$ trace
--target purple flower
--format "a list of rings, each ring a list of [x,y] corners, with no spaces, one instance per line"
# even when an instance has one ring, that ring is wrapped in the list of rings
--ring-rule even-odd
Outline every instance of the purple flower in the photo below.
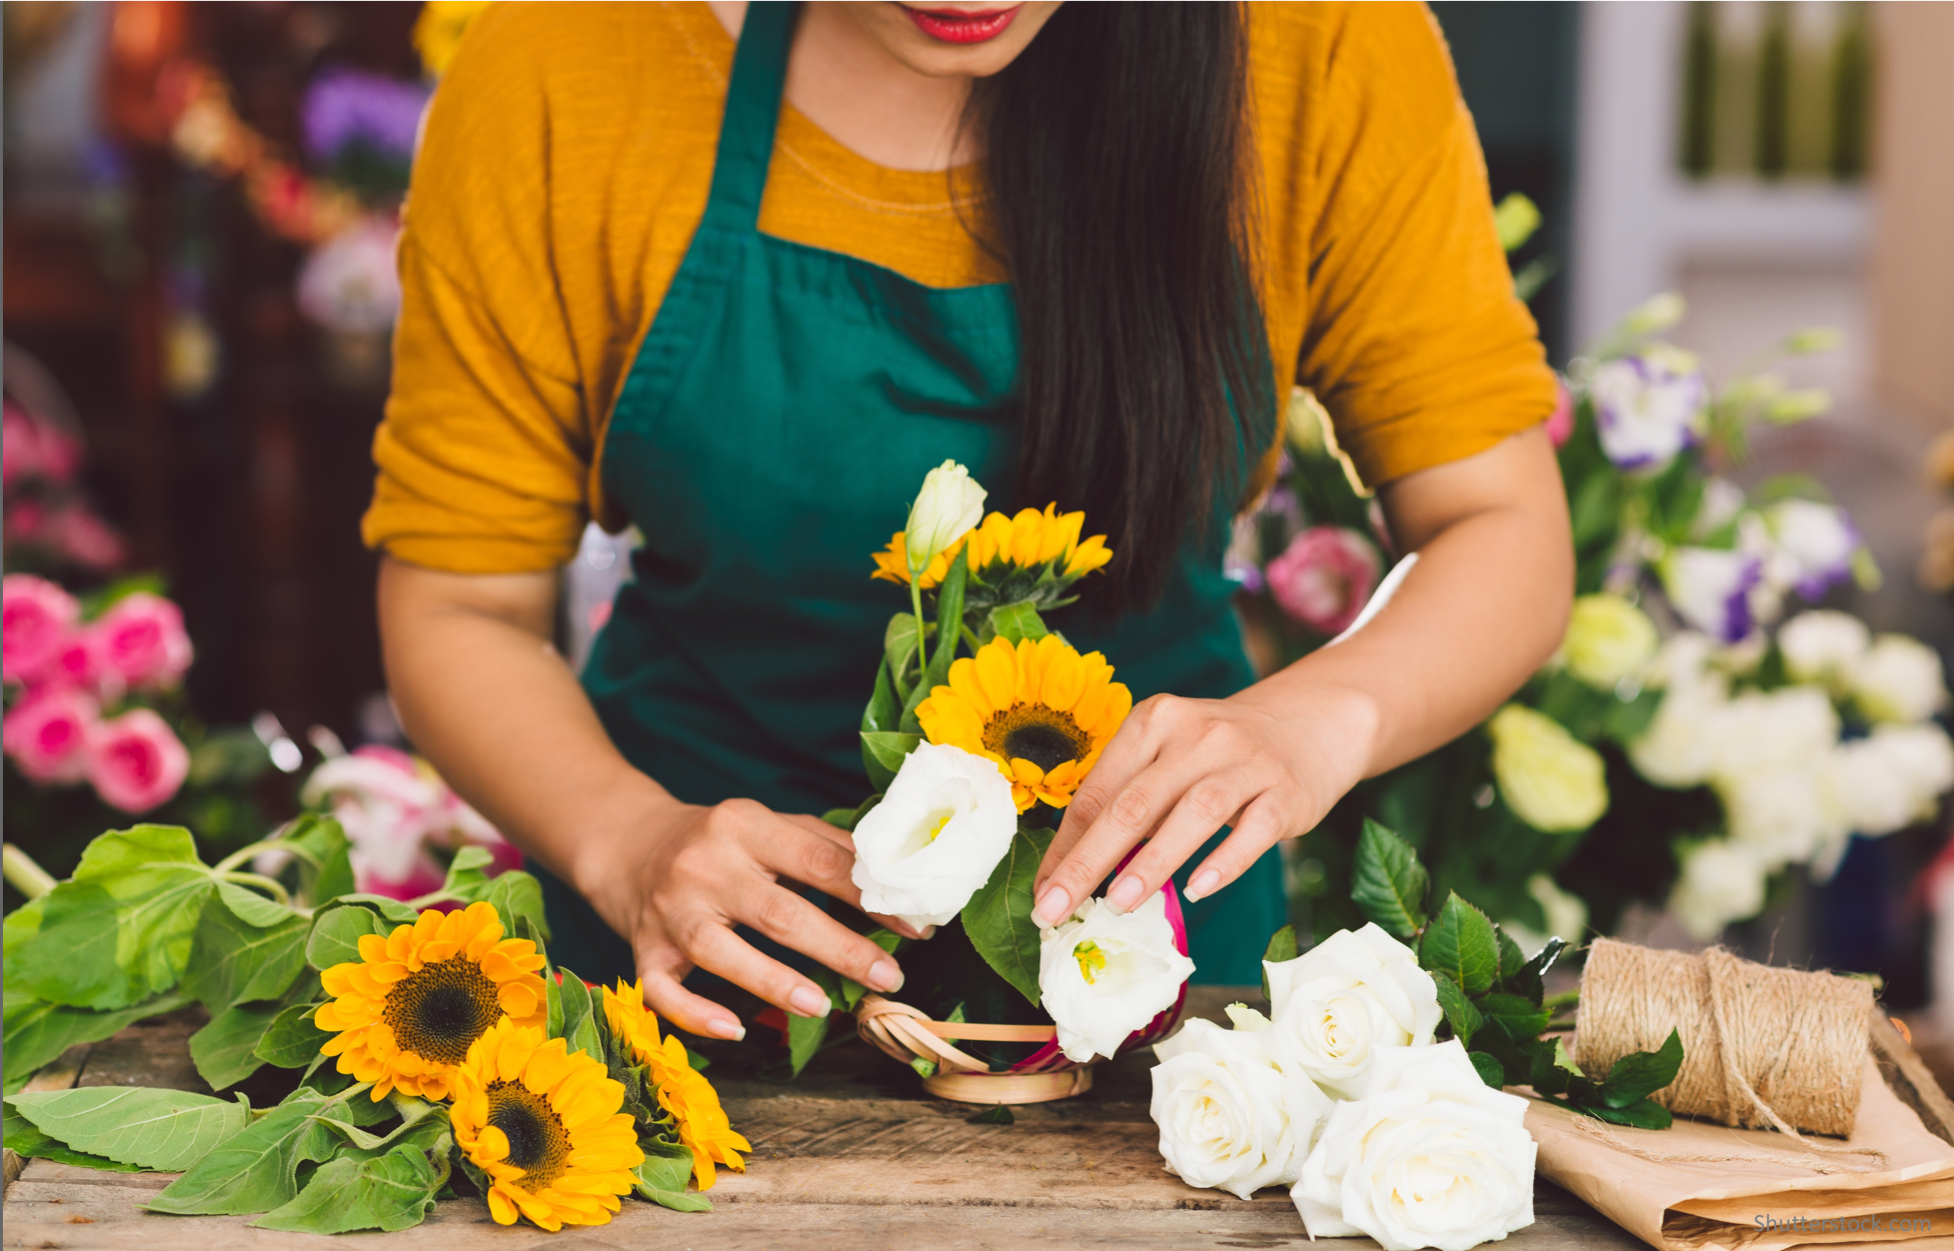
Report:
[[[300,108],[306,148],[313,160],[327,163],[337,159],[352,145],[361,142],[379,154],[406,163],[412,160],[420,117],[429,93],[423,85],[354,69],[332,67],[316,75],[306,89]]]
[[[1805,601],[1817,601],[1833,585],[1851,577],[1853,558],[1863,542],[1859,533],[1845,513],[1835,506],[1799,499],[1785,499],[1764,510],[1764,520],[1774,546],[1769,571],[1775,581],[1792,587]]]
[[[1750,597],[1763,579],[1763,559],[1737,551],[1682,546],[1671,552],[1660,564],[1661,579],[1673,608],[1688,624],[1726,643],[1737,643],[1749,635],[1755,622]]]
[[[1673,349],[1652,348],[1639,356],[1611,360],[1598,367],[1588,385],[1602,449],[1612,462],[1622,469],[1658,467],[1702,437],[1707,415],[1708,387],[1692,358]]]

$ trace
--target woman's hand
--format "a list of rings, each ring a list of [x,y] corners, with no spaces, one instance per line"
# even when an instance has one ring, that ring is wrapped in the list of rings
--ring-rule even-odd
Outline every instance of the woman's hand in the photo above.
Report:
[[[858,906],[860,893],[849,878],[855,854],[847,834],[810,815],[780,815],[751,800],[731,800],[709,807],[686,805],[665,796],[647,812],[641,808],[592,831],[572,863],[573,883],[607,924],[630,941],[649,1006],[683,1029],[718,1038],[741,1038],[744,1030],[729,1010],[686,989],[679,982],[694,966],[704,968],[799,1016],[823,1016],[829,1009],[828,995],[805,976],[760,952],[733,932],[742,923],[877,991],[895,991],[904,979],[894,960],[871,940],[850,930],[782,882],[792,880]],[[914,933],[893,918],[878,918],[896,930]]]
[[[1199,899],[1232,882],[1275,842],[1307,833],[1363,774],[1371,758],[1377,711],[1361,693],[1330,688],[1309,689],[1290,683],[1262,683],[1226,700],[1157,696],[1136,706],[1070,804],[1039,872],[1034,919],[1045,925],[1057,925],[1144,839],[1148,845],[1125,867],[1107,895],[1110,903],[1123,912],[1149,896],[1222,826],[1233,825],[1229,837],[1206,859],[1188,883],[1187,898]]]

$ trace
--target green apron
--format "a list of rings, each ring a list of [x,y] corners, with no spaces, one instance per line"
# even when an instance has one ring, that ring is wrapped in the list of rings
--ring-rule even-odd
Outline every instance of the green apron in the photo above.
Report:
[[[1018,353],[1016,314],[1008,284],[937,290],[860,259],[767,236],[757,230],[791,37],[793,5],[751,3],[739,39],[706,212],[628,375],[607,432],[602,483],[645,536],[582,679],[607,732],[627,759],[686,803],[705,805],[742,796],[787,813],[855,806],[868,792],[857,733],[889,617],[908,605],[901,589],[870,578],[871,557],[901,525],[927,470],[950,457],[995,489],[1010,482],[1013,447],[1007,416]],[[1102,650],[1138,700],[1159,692],[1223,698],[1253,681],[1217,552],[1187,557],[1160,607],[1098,627],[1062,609],[1053,622],[1082,650]],[[1265,939],[1286,920],[1279,860],[1271,851],[1234,885],[1186,910],[1198,981],[1254,984]],[[556,959],[593,981],[635,976],[631,951],[568,886],[542,873]]]

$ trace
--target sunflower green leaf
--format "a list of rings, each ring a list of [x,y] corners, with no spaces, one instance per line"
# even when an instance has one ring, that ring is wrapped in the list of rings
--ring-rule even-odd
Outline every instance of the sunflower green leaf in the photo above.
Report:
[[[174,1171],[192,1167],[208,1153],[247,1128],[250,1117],[249,1103],[160,1088],[103,1086],[13,1095],[6,1101],[20,1115],[44,1133],[74,1149],[122,1163],[160,1171]]]

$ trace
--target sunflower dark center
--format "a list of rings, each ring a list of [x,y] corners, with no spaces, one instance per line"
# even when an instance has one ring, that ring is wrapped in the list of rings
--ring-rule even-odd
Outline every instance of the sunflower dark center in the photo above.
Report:
[[[472,1043],[493,1026],[502,1014],[497,985],[484,974],[477,963],[460,954],[427,966],[396,983],[387,996],[382,1021],[392,1029],[397,1046],[424,1059],[445,1064],[460,1064]]]
[[[563,1174],[571,1147],[570,1136],[546,1098],[531,1091],[520,1082],[495,1081],[487,1087],[488,1123],[503,1132],[510,1146],[506,1162],[526,1171],[514,1184],[534,1194],[547,1187]]]
[[[991,716],[983,731],[984,746],[1008,759],[1027,759],[1047,772],[1061,764],[1084,758],[1090,747],[1090,738],[1077,724],[1069,713],[1040,704],[1018,703]]]

